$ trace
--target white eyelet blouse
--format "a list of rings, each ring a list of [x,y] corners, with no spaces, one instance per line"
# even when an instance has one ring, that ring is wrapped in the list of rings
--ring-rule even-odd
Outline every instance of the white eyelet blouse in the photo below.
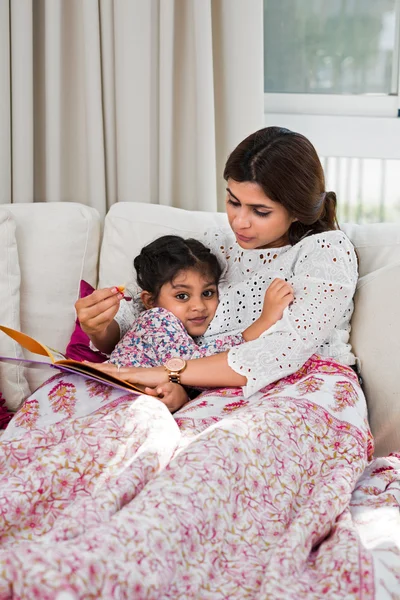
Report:
[[[266,290],[276,277],[288,280],[294,289],[294,301],[284,312],[283,318],[257,339],[232,348],[228,354],[228,363],[234,371],[247,377],[247,385],[242,389],[246,398],[270,383],[295,372],[315,353],[334,359],[346,365],[355,365],[355,358],[349,343],[350,321],[353,311],[353,297],[358,277],[357,260],[353,246],[344,233],[338,230],[308,236],[296,244],[273,249],[243,250],[237,243],[231,230],[218,229],[205,234],[205,242],[219,258],[224,268],[219,286],[219,307],[205,335],[195,341],[200,345],[213,339],[242,332],[260,315]],[[115,318],[119,325],[122,338],[142,308],[136,289],[130,288],[134,302],[121,302],[121,307]]]

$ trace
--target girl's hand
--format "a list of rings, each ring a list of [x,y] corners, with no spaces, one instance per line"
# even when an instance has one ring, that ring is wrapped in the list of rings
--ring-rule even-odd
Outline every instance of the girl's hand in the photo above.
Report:
[[[96,363],[86,362],[84,363],[98,370],[134,384],[140,384],[151,388],[155,388],[169,382],[168,376],[167,372],[163,366],[146,368],[142,367],[118,367],[111,363]]]
[[[283,280],[277,278],[272,281],[265,294],[264,299],[264,303],[261,315],[247,328],[242,333],[243,337],[245,341],[251,341],[256,339],[281,319],[285,308],[293,301],[294,297],[293,290],[290,284]]]
[[[176,411],[188,402],[189,398],[185,390],[181,385],[172,382],[168,382],[158,386],[154,389],[150,387],[145,387],[145,392],[149,395],[156,397],[167,406],[171,413]]]
[[[293,302],[294,298],[293,288],[289,283],[281,279],[277,278],[272,281],[265,294],[264,299],[264,303],[260,319],[264,319],[273,324],[282,318],[284,309]]]
[[[96,290],[87,297],[79,299],[75,304],[76,313],[83,331],[91,338],[101,337],[106,332],[114,317],[118,311],[121,299],[124,297],[117,287]]]

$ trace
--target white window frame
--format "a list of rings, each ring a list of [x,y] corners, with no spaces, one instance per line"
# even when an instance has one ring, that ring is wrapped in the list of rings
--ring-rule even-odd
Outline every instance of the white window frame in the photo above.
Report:
[[[343,116],[391,117],[397,118],[400,107],[399,102],[399,89],[396,94],[386,95],[376,95],[372,94],[360,95],[317,94],[291,93],[264,93],[264,113],[317,114]]]
[[[321,156],[356,157],[365,158],[400,159],[400,0],[396,0],[397,17],[395,35],[395,48],[391,94],[342,95],[330,94],[264,93],[264,103],[265,125],[277,125],[301,132],[313,142]]]

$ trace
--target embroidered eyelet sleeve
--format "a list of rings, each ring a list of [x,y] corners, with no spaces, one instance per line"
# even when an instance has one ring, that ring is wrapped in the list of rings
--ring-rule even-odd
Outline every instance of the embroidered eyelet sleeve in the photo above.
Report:
[[[356,255],[353,246],[346,236],[339,230],[311,236],[298,243],[293,249],[298,248],[288,279],[293,287],[295,299],[291,306],[285,309],[283,317],[274,325],[256,340],[245,343],[230,350],[228,356],[228,363],[234,371],[247,377],[247,384],[243,389],[246,398],[271,383],[295,372],[325,343],[334,335],[336,327],[342,327],[344,323],[349,323],[353,308],[353,299],[358,275]]]
[[[140,290],[135,281],[126,286],[126,295],[130,295],[133,299],[129,301],[122,300],[118,311],[114,318],[114,320],[118,323],[120,331],[120,338],[121,340],[144,309],[140,296]]]

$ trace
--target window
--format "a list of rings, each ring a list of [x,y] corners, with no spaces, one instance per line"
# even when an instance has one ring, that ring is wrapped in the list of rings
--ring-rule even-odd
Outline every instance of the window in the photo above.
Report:
[[[400,0],[277,0],[264,0],[264,64],[265,120],[267,125],[281,125],[302,132],[311,140],[324,158],[327,169],[327,181],[338,193],[340,211],[347,220],[400,220],[400,189],[400,104],[399,100],[400,66]]]
[[[338,218],[339,222],[369,223],[374,222],[400,222],[400,160],[365,159],[355,158],[321,157],[326,179],[326,186],[328,190],[333,190],[337,193],[338,203]]]

